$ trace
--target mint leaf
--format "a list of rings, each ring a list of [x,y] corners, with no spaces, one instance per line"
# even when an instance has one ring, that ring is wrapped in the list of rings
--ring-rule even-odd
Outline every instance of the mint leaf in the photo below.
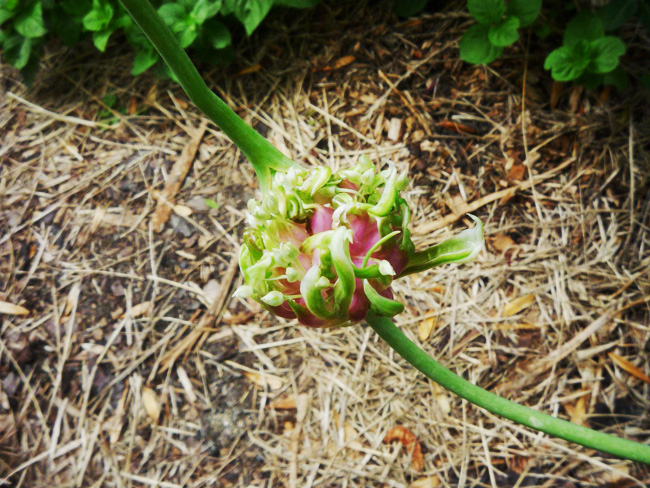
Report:
[[[405,18],[410,17],[422,11],[425,7],[428,1],[429,0],[394,0],[393,5],[393,12],[400,17]],[[273,4],[278,4],[277,0]]]
[[[474,64],[488,64],[498,57],[502,52],[504,48],[492,45],[488,38],[489,26],[478,24],[469,28],[464,34],[459,44],[460,56],[464,61]]]
[[[9,64],[19,69],[23,69],[27,64],[29,60],[31,51],[32,43],[30,38],[24,37],[18,34],[15,34],[6,38],[3,47],[4,57]]]
[[[545,61],[544,66],[546,70],[551,70],[553,79],[560,81],[567,81],[574,80],[581,76],[592,59],[590,46],[588,42],[584,40],[579,40],[571,47],[563,46],[551,52]]]
[[[220,20],[213,20],[208,24],[206,24],[204,33],[207,32],[207,37],[211,46],[217,49],[223,49],[230,45],[232,41],[231,34],[227,27]]]
[[[612,31],[617,29],[623,25],[627,21],[633,17],[637,10],[637,0],[615,0],[617,1],[612,1],[598,10],[597,15],[601,21],[606,32]]]
[[[467,6],[470,14],[479,24],[483,24],[485,25],[495,23],[500,21],[505,12],[505,5],[504,0],[468,0]]]
[[[104,29],[106,30],[95,32],[93,34],[93,42],[95,46],[99,51],[104,52],[109,38],[113,31],[110,29]]]
[[[519,19],[513,16],[506,18],[497,24],[489,27],[488,36],[489,41],[495,46],[502,47],[509,46],[518,40],[519,36],[518,30],[519,24]]]
[[[537,18],[541,10],[542,0],[510,0],[506,10],[506,15],[511,16],[516,16],[519,20],[519,27],[526,27],[533,23]]]
[[[565,31],[563,44],[567,47],[571,47],[581,40],[592,41],[604,37],[604,28],[602,22],[596,15],[586,11],[582,11],[577,13],[567,25]]]
[[[145,49],[139,50],[134,59],[133,66],[131,71],[132,75],[136,76],[142,73],[156,63],[159,58],[158,52],[153,49]]]
[[[31,8],[17,16],[14,22],[15,31],[27,38],[39,38],[47,33],[43,19],[41,2],[37,0],[31,7]]]
[[[1,8],[0,9],[0,25],[11,18],[16,14],[12,11],[7,9]]]
[[[184,19],[187,15],[184,6],[178,3],[168,3],[163,5],[158,9],[158,13],[166,24],[171,27]]]
[[[233,15],[243,24],[248,35],[252,34],[252,33],[268,13],[273,4],[273,0],[248,0],[245,2],[238,2],[234,4]]]
[[[219,12],[222,3],[221,0],[213,1],[215,0],[198,0],[194,6],[192,10],[191,15],[200,26],[208,19],[215,16]]]
[[[621,39],[615,36],[608,36],[592,41],[590,45],[593,53],[591,62],[589,65],[588,70],[594,73],[602,74],[610,72],[615,69],[619,62],[619,58],[626,52],[626,45]]]
[[[113,16],[114,10],[112,6],[108,3],[106,3],[102,0],[93,0],[93,8],[83,19],[83,24],[86,30],[97,32],[106,28],[109,24]]]
[[[172,27],[172,29],[175,33],[180,35],[179,40],[182,47],[185,48],[191,45],[196,38],[198,34],[197,27],[196,23],[191,22],[190,17],[185,21],[179,22]]]

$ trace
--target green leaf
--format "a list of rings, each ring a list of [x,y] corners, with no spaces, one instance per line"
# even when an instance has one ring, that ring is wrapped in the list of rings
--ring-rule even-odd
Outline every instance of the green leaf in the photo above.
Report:
[[[553,79],[557,81],[567,81],[574,80],[580,77],[592,59],[590,44],[584,40],[580,40],[571,47],[563,46],[551,52],[545,61],[544,66],[546,70],[551,70]]]
[[[216,49],[223,49],[230,45],[232,41],[231,34],[227,27],[220,21],[215,19],[210,21],[209,23],[204,26],[206,35],[209,41],[210,45]]]
[[[606,32],[616,30],[633,17],[637,10],[637,0],[614,0],[600,8],[597,12],[597,16],[601,21]]]
[[[537,18],[541,10],[542,0],[510,0],[506,10],[506,15],[511,16],[516,16],[519,20],[519,27],[526,27],[533,23]]]
[[[108,3],[106,3],[102,0],[93,0],[93,8],[83,19],[83,24],[86,30],[96,32],[104,30],[109,24],[112,19],[114,12],[113,7]]]
[[[109,38],[113,31],[110,29],[105,29],[105,30],[93,33],[93,42],[95,46],[99,51],[104,52]]]
[[[133,66],[131,72],[133,76],[137,76],[145,71],[155,64],[158,60],[159,56],[158,52],[154,49],[143,49],[138,51],[134,59]]]
[[[495,46],[502,47],[509,46],[518,40],[519,36],[518,30],[519,24],[519,19],[513,16],[506,18],[497,24],[489,27],[488,36],[489,41]]]
[[[366,296],[370,302],[370,308],[375,315],[391,317],[400,313],[404,310],[404,305],[397,301],[385,297],[379,294],[371,285],[368,280],[363,280],[363,285]]]
[[[3,46],[5,41],[7,37],[5,33],[0,28],[0,47]]]
[[[590,45],[593,53],[592,60],[587,69],[591,72],[599,74],[607,73],[615,69],[619,62],[619,58],[626,52],[626,47],[624,42],[619,38],[615,36],[607,36],[591,42]]]
[[[565,31],[563,45],[570,48],[581,40],[592,41],[604,37],[604,28],[602,23],[598,17],[590,12],[586,11],[581,11],[572,18],[567,25]]]
[[[467,4],[470,15],[480,24],[486,25],[498,22],[500,21],[505,12],[505,5],[504,0],[468,0]]]
[[[252,33],[266,16],[273,4],[273,0],[248,0],[245,2],[234,2],[233,15],[243,24],[248,35],[252,34]]]
[[[216,209],[220,208],[220,204],[214,200],[209,198],[206,198],[205,201],[206,205],[210,208],[212,209]]]
[[[610,85],[622,92],[628,89],[630,84],[630,80],[628,75],[623,68],[619,65],[616,69],[604,75],[603,83],[606,85]]]
[[[18,4],[18,0],[5,0],[0,3],[1,7],[9,10],[15,10]]]
[[[4,56],[7,62],[16,68],[21,69],[27,65],[30,55],[32,46],[32,42],[30,38],[24,37],[18,34],[14,34],[6,38],[3,47]]]
[[[474,64],[488,64],[497,58],[502,52],[504,48],[492,45],[488,37],[489,27],[478,24],[469,28],[464,34],[459,44],[460,52],[460,57],[465,61]]]
[[[41,2],[37,0],[31,7],[31,8],[17,16],[14,21],[14,27],[17,32],[25,37],[32,38],[39,38],[47,33],[43,19]]]
[[[400,17],[405,18],[410,17],[422,11],[426,6],[428,0],[393,0],[393,12]]]
[[[187,13],[184,6],[178,3],[168,3],[163,5],[158,9],[158,13],[164,21],[170,27],[185,19],[187,15]]]
[[[191,45],[198,35],[197,27],[196,23],[180,22],[171,27],[173,31],[180,36],[179,40],[181,47],[185,48]]]
[[[219,11],[221,7],[222,1],[220,0],[198,0],[194,6],[191,13],[197,24],[202,25],[206,20],[215,16]]]
[[[13,17],[16,13],[8,9],[0,8],[0,25],[1,25],[6,21]]]

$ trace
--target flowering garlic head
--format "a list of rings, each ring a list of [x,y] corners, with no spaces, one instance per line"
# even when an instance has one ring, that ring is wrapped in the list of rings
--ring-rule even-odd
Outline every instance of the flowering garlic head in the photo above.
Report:
[[[407,184],[406,175],[400,175],[391,163],[387,169],[379,171],[368,157],[363,156],[355,166],[334,173],[326,166],[310,169],[295,167],[274,174],[270,188],[265,191],[261,201],[251,199],[248,203],[248,225],[240,251],[240,265],[245,283],[236,292],[236,296],[253,298],[274,314],[287,318],[297,318],[301,324],[314,327],[340,326],[361,322],[370,312],[376,315],[393,316],[403,310],[403,305],[394,300],[390,286],[394,278],[450,261],[462,262],[473,258],[479,251],[483,241],[480,225],[451,239],[420,253],[416,253],[407,228],[410,218],[410,210],[399,194]]]

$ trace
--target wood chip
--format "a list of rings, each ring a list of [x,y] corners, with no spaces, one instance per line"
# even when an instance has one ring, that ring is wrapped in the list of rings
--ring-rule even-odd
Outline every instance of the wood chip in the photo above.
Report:
[[[295,395],[289,395],[289,396],[276,399],[269,405],[271,409],[272,408],[276,410],[288,410],[297,408],[297,404]]]
[[[159,192],[152,192],[152,196],[157,199],[157,205],[151,220],[153,228],[155,232],[161,232],[169,219],[174,208],[173,201],[190,169],[201,141],[206,131],[207,121],[204,120],[198,129],[193,134],[191,139],[182,152],[179,158],[174,164],[166,182],[163,190]]]
[[[650,384],[650,378],[642,371],[636,366],[626,359],[613,352],[608,353],[608,355],[617,366],[630,374],[635,377],[645,382]]]
[[[244,371],[243,374],[244,376],[256,385],[264,388],[268,387],[269,389],[274,390],[280,389],[283,385],[284,381],[279,377],[271,374],[265,373],[264,374],[257,372]]]
[[[162,409],[160,401],[157,395],[153,389],[146,387],[142,387],[141,394],[142,398],[143,406],[145,410],[151,419],[153,423],[158,423]]]
[[[398,118],[391,118],[390,120],[387,138],[392,141],[398,141],[400,137],[402,122],[402,120]]]
[[[412,469],[416,471],[421,471],[424,466],[424,460],[420,444],[415,435],[407,428],[403,426],[396,426],[389,430],[382,441],[387,444],[395,440],[401,442],[412,455],[411,464]]]
[[[420,322],[418,336],[421,342],[426,341],[429,337],[436,323],[436,319],[434,317],[430,317]]]
[[[21,306],[6,302],[0,300],[0,313],[10,315],[27,315],[30,313],[29,310]]]
[[[130,315],[132,318],[136,318],[145,315],[152,309],[153,303],[150,301],[146,301],[138,304],[132,307],[131,306]],[[123,318],[127,315],[124,312],[119,318]]]
[[[509,317],[517,314],[523,310],[529,307],[535,300],[535,294],[529,294],[517,298],[511,301],[504,306],[501,315],[504,317]]]
[[[350,55],[339,58],[333,64],[333,69],[338,69],[346,66],[350,64],[356,60],[355,56]]]
[[[436,475],[431,477],[421,478],[411,483],[410,488],[435,488],[441,485],[440,479]]]
[[[492,238],[491,241],[492,245],[497,251],[502,253],[508,249],[516,245],[512,238],[504,234],[499,234]]]

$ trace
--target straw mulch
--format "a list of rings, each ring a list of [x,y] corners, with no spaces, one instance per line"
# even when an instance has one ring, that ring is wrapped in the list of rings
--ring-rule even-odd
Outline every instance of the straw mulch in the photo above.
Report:
[[[230,297],[241,281],[235,262],[248,199],[256,195],[255,175],[238,150],[197,112],[177,86],[148,74],[133,80],[129,73],[132,56],[117,39],[104,56],[88,46],[72,51],[51,45],[35,85],[26,90],[14,69],[0,65],[0,301],[4,302],[0,322],[0,486],[113,487],[368,487],[647,486],[650,482],[649,467],[609,457],[514,425],[450,395],[411,368],[364,326],[316,331],[270,316],[251,303]],[[449,368],[484,388],[545,412],[627,438],[648,442],[650,431],[650,219],[648,94],[635,89],[624,95],[552,84],[542,68],[545,46],[526,38],[490,67],[474,67],[459,61],[457,44],[470,19],[459,11],[429,12],[403,23],[386,12],[386,6],[349,4],[275,14],[252,39],[240,42],[236,63],[224,68],[201,67],[208,82],[239,114],[294,159],[306,165],[350,166],[362,153],[409,170],[413,237],[419,247],[436,243],[471,224],[462,216],[470,210],[485,222],[487,246],[474,263],[441,267],[397,282],[393,287],[407,310],[396,321],[405,333]],[[629,58],[644,64],[650,44],[636,42]]]

